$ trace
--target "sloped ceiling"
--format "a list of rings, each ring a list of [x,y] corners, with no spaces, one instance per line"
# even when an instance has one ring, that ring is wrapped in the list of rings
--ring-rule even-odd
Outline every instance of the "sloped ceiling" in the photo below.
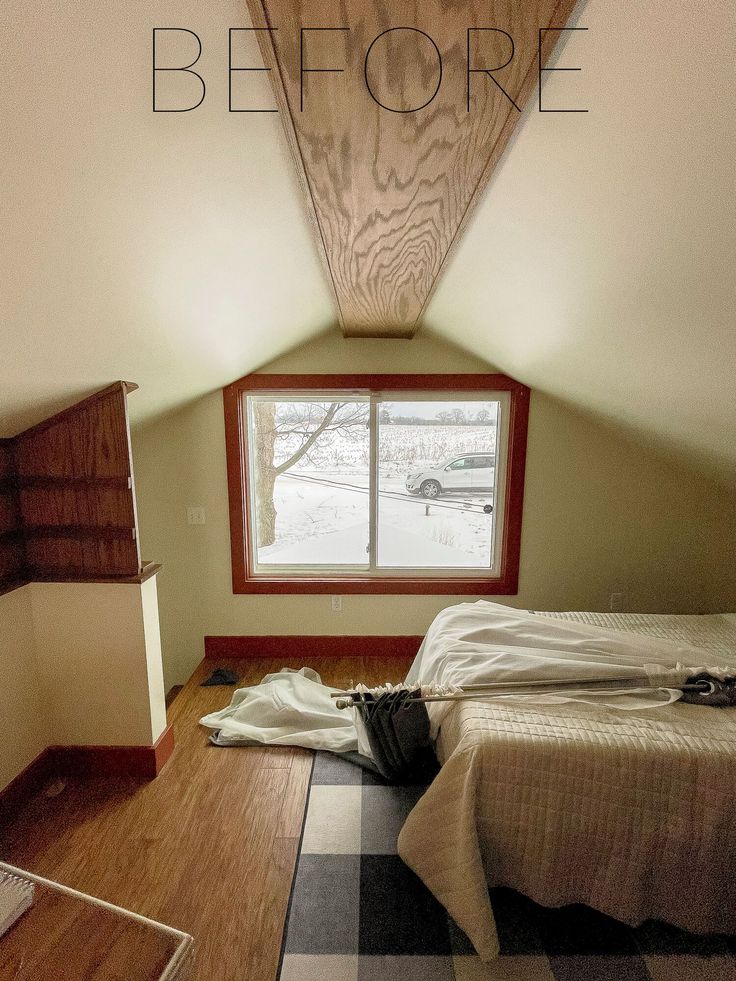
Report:
[[[227,29],[250,24],[242,0],[203,6],[190,0],[109,4],[5,0],[0,13],[3,48],[0,77],[3,105],[0,208],[0,435],[10,434],[120,376],[141,384],[130,406],[140,420],[222,385],[337,324],[336,308],[318,257],[278,116],[227,114]],[[590,107],[589,114],[540,114],[529,107],[446,270],[423,321],[426,327],[521,379],[731,477],[736,469],[736,298],[735,291],[736,9],[728,0],[712,0],[706,5],[637,0],[621,4],[590,0],[577,6],[574,23],[589,30],[569,37],[557,53],[558,63],[584,69],[546,78],[545,102]],[[198,31],[204,46],[198,68],[207,81],[206,102],[191,114],[152,114],[150,107],[150,28],[176,25]],[[252,75],[254,102],[271,97],[266,77]]]
[[[559,66],[582,66],[583,72],[547,76],[544,104],[588,106],[589,114],[544,114],[528,111],[444,275],[424,322],[426,326],[502,366],[505,372],[638,432],[643,438],[736,480],[736,73],[736,6],[728,0],[712,0],[707,4],[673,4],[662,0],[618,4],[589,0],[576,23],[589,29],[569,36],[558,56]]]
[[[319,262],[277,116],[228,114],[228,28],[249,23],[239,0],[226,0],[204,6],[194,0],[57,3],[52,0],[5,0],[0,7],[2,122],[0,126],[0,435],[10,435],[113,380],[125,377],[141,386],[129,403],[135,420],[144,418],[215,388],[259,366],[335,323],[335,311]],[[152,27],[176,25],[198,32],[204,49],[198,67],[208,86],[205,102],[189,113],[152,113],[151,70]],[[160,35],[160,64],[184,65],[197,54],[197,40],[187,35]],[[198,97],[196,80],[178,76],[179,88],[160,76],[161,105],[188,105]],[[272,98],[265,75],[253,76],[254,100]]]

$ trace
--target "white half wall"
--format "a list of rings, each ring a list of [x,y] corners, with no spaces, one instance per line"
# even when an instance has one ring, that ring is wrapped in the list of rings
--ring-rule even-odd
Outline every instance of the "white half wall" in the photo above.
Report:
[[[0,597],[0,789],[5,787],[51,743],[51,716],[44,699],[36,657],[31,600],[29,587],[23,587]]]
[[[147,686],[152,736],[153,743],[163,731],[167,724],[166,709],[166,690],[164,682],[157,587],[157,580],[155,576],[144,582],[140,588],[147,676]]]

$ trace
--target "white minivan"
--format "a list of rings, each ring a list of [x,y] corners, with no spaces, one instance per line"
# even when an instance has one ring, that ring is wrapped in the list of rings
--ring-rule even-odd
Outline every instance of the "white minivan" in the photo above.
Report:
[[[434,498],[444,492],[462,491],[467,492],[489,492],[493,490],[494,472],[494,456],[489,454],[469,454],[448,458],[437,467],[407,475],[405,483],[406,489],[412,494],[420,494],[426,498]]]

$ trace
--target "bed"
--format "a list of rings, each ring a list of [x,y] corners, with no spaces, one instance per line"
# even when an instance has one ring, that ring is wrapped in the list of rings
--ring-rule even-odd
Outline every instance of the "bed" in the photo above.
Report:
[[[399,837],[398,852],[448,910],[484,959],[492,959],[499,950],[487,885],[513,887],[546,907],[581,902],[632,925],[654,917],[695,932],[736,932],[736,709],[714,709],[677,702],[660,708],[624,711],[588,704],[521,704],[467,701],[456,703],[443,716],[436,735],[436,750],[443,768],[409,816]],[[508,616],[518,621],[520,634],[534,634],[535,625],[562,631],[583,645],[601,638],[646,649],[646,636],[664,650],[689,653],[700,662],[736,667],[736,615],[687,616],[581,613],[527,614],[482,602],[483,616]]]

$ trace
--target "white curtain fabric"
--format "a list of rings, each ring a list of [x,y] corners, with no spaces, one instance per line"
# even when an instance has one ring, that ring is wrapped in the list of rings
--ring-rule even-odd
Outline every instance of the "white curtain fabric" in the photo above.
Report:
[[[228,707],[200,719],[201,724],[216,731],[211,742],[221,746],[266,744],[279,745],[293,745],[342,753],[358,750],[358,741],[351,711],[337,709],[329,694],[336,689],[323,686],[319,674],[306,666],[299,671],[285,668],[279,672],[267,675],[259,685],[236,690]]]
[[[406,679],[408,683],[453,686],[499,682],[580,680],[583,689],[586,680],[626,678],[628,683],[640,681],[643,686],[661,686],[654,691],[635,688],[586,694],[574,691],[555,694],[536,693],[503,696],[504,701],[535,704],[570,702],[588,702],[621,710],[655,708],[682,697],[676,687],[713,659],[712,653],[693,647],[601,627],[548,618],[486,601],[459,604],[441,611],[433,621]],[[434,737],[452,702],[442,702],[429,705]],[[721,676],[729,672],[727,667],[710,666],[706,669]]]

